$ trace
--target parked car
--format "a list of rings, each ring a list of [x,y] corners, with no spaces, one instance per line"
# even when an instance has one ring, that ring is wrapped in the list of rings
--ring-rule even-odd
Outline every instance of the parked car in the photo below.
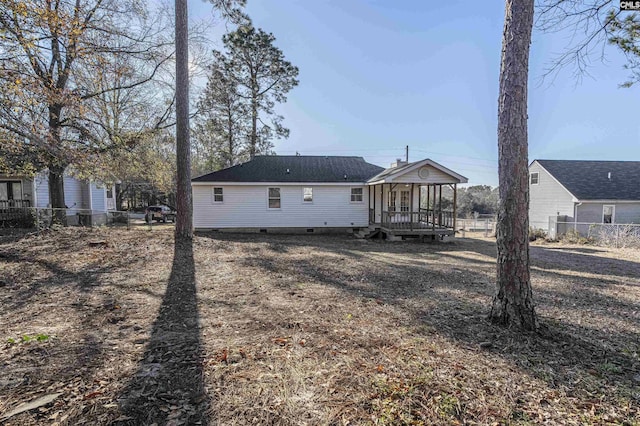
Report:
[[[165,205],[156,205],[154,206],[148,206],[145,210],[145,222],[150,223],[154,220],[159,222],[161,221],[165,223],[168,221],[175,222],[176,215],[176,211],[170,207]]]

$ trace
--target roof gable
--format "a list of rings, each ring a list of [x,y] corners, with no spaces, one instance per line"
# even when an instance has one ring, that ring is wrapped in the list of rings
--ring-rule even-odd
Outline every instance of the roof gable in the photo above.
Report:
[[[640,200],[640,161],[597,161],[575,160],[534,160],[539,164],[573,195],[577,200]]]
[[[430,159],[426,159],[414,162],[398,167],[389,168],[380,173],[369,180],[369,184],[382,183],[390,183],[396,181],[401,181],[403,176],[411,176],[413,181],[423,181],[426,183],[447,183],[464,183],[469,182],[467,178],[453,171]],[[438,176],[435,180],[426,175],[433,174],[434,170]],[[421,175],[422,170],[426,171],[425,175]]]
[[[305,182],[327,183],[340,182],[365,182],[371,177],[381,172],[383,168],[366,162],[362,157],[340,156],[277,156],[257,156],[248,162],[214,172],[194,178],[192,182]]]

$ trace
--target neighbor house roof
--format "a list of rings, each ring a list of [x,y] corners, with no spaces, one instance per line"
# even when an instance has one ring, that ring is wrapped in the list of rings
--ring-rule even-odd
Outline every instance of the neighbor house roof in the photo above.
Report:
[[[572,160],[535,160],[547,171],[578,200],[640,200],[640,161],[594,161]]]
[[[362,157],[348,156],[272,156],[257,156],[247,162],[191,179],[195,182],[365,182],[370,178],[384,170],[383,168],[366,162]]]

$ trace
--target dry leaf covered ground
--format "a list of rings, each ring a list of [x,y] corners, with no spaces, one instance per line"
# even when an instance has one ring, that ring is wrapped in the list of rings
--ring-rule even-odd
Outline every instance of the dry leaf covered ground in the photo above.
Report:
[[[376,424],[640,424],[640,253],[583,246],[538,245],[531,248],[534,295],[545,328],[542,336],[519,333],[490,325],[484,320],[493,290],[495,243],[490,239],[458,239],[451,243],[361,241],[345,236],[303,236],[198,234],[192,245],[174,247],[171,227],[153,229],[66,229],[39,235],[4,235],[0,243],[0,419],[30,401],[48,396],[47,404],[4,419],[7,425],[56,424],[221,424],[335,425]]]

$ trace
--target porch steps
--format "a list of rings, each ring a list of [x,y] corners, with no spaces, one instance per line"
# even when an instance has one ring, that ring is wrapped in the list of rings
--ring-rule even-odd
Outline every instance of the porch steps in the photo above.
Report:
[[[356,232],[354,232],[354,236],[359,239],[368,239],[372,238],[376,236],[380,233],[380,229],[372,226],[370,226],[365,228],[361,228]]]

